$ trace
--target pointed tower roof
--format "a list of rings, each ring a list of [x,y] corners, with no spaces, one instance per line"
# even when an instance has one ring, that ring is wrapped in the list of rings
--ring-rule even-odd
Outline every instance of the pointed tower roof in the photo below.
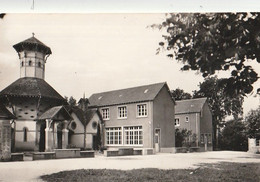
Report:
[[[40,41],[34,37],[34,33],[32,37],[25,40],[16,44],[13,46],[16,51],[19,52],[23,51],[24,50],[31,50],[35,51],[44,52],[46,54],[50,54],[52,53],[50,48]]]

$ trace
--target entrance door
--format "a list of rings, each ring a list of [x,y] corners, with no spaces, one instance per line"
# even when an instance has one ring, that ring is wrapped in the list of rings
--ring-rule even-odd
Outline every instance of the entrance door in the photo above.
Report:
[[[62,149],[62,131],[59,131],[58,129],[57,134],[57,139],[58,145],[58,149]]]
[[[156,153],[160,152],[160,129],[155,129],[155,151]]]
[[[45,133],[46,123],[45,122],[41,124],[40,127],[40,131],[39,146],[39,150],[40,152],[44,152],[45,150]]]

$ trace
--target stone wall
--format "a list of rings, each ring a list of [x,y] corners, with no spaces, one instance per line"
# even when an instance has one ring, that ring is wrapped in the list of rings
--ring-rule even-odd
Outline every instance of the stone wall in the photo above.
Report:
[[[0,120],[0,161],[7,161],[11,159],[11,128],[10,121],[8,120]]]
[[[252,138],[248,138],[248,151],[249,153],[260,154],[260,147],[259,143],[260,141],[258,142],[257,143],[256,139]]]

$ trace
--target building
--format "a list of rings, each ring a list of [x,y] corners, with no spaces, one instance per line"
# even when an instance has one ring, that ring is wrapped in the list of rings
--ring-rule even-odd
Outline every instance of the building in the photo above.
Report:
[[[102,117],[98,109],[92,108],[94,109],[88,109],[86,106],[86,110],[85,115],[81,105],[78,106],[80,107],[72,107],[68,106],[66,107],[73,119],[68,126],[69,132],[69,139],[68,144],[72,147],[78,148],[93,149],[100,149],[103,145],[103,136],[102,138],[103,130],[103,122]]]
[[[105,132],[104,131],[105,146],[109,148],[121,148],[126,147],[147,149],[153,149],[154,152],[174,152],[175,142],[175,131],[173,122],[174,120],[174,108],[175,102],[166,83],[158,83],[156,84],[142,86],[94,94],[89,98],[90,108],[97,108],[101,114],[104,122]]]
[[[187,130],[192,132],[193,136],[190,137],[189,141],[193,147],[200,147],[202,151],[203,150],[213,150],[212,143],[212,134],[213,130],[212,125],[212,114],[209,106],[207,102],[207,98],[199,98],[195,99],[192,99],[176,101],[175,110],[175,128],[183,129],[187,129]]]
[[[84,142],[84,138],[78,138],[81,134],[84,128],[80,122],[84,122],[79,113],[80,113],[79,108],[69,109],[67,105],[67,101],[52,87],[44,80],[45,74],[45,66],[47,59],[50,55],[52,53],[50,48],[36,38],[35,39],[34,35],[30,38],[25,40],[13,46],[18,54],[20,62],[20,78],[11,84],[0,92],[0,101],[8,111],[12,113],[16,118],[12,124],[12,145],[13,151],[51,151],[54,149],[63,149],[73,145],[81,147]],[[88,110],[86,114],[87,125],[85,143],[87,147],[91,148],[93,144],[93,135],[96,136],[97,128],[97,124],[101,123],[97,111]]]
[[[15,117],[10,111],[6,109],[4,105],[0,104],[0,161],[7,161],[11,159],[11,124],[10,124],[15,118]]]

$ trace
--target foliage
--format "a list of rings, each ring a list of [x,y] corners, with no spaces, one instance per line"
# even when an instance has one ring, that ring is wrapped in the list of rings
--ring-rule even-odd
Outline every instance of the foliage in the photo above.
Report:
[[[153,25],[151,26],[161,29],[163,28],[167,30],[167,34],[162,36],[165,41],[159,43],[158,53],[162,50],[167,49],[169,57],[174,58],[184,64],[181,70],[196,70],[202,73],[203,77],[213,75],[220,70],[225,71],[230,70],[230,77],[221,80],[221,84],[227,94],[231,95],[241,94],[243,95],[251,93],[253,89],[253,84],[259,79],[258,75],[250,65],[246,64],[250,61],[255,61],[260,62],[260,13],[180,13],[178,14],[168,14],[165,21],[158,25]],[[258,90],[260,93],[260,88]]]
[[[66,101],[67,101],[70,106],[76,106],[77,102],[75,98],[72,96],[69,98],[66,96],[64,97]]]
[[[198,167],[194,169],[174,169],[166,170],[151,168],[142,169],[126,170],[99,169],[83,169],[67,171],[63,171],[56,173],[48,175],[44,175],[40,177],[43,181],[58,182],[59,181],[68,182],[73,181],[78,182],[89,181],[108,182],[106,181],[121,182],[127,182],[140,181],[145,182],[166,181],[170,182],[179,181],[198,181],[202,182],[207,181],[215,182],[232,181],[259,181],[260,174],[259,173],[259,163],[222,163],[203,164]]]
[[[171,91],[172,94],[176,101],[177,100],[182,100],[191,99],[192,97],[192,95],[188,93],[187,93],[182,89],[178,88],[176,89]]]
[[[100,150],[101,148],[101,135],[100,128],[100,124],[98,124],[97,127],[97,133],[95,137],[94,135],[93,148],[95,150]]]
[[[226,150],[243,151],[247,151],[248,149],[248,141],[246,133],[246,129],[245,124],[239,119],[237,120],[231,120],[225,123],[225,125],[222,132],[221,133],[220,138],[219,145],[222,150]]]
[[[4,13],[0,13],[0,18],[3,19],[6,14]]]
[[[191,136],[191,131],[189,131],[186,129],[182,129],[176,128],[175,131],[175,145],[176,147],[180,147],[187,146],[189,141],[189,137]]]
[[[257,138],[255,139],[260,140],[260,107],[259,105],[258,109],[252,110],[249,112],[245,118],[246,127],[247,129],[247,133],[249,138]]]
[[[194,98],[207,97],[208,99],[208,103],[210,107],[212,112],[213,128],[213,146],[216,147],[216,133],[218,125],[221,125],[227,115],[233,115],[234,118],[238,118],[242,113],[242,105],[244,100],[242,96],[237,95],[236,97],[231,97],[224,92],[224,89],[218,84],[222,81],[221,79],[217,79],[217,77],[208,77],[210,78],[206,78],[204,82],[200,83],[199,87],[201,88],[197,91],[195,91],[193,96]]]

